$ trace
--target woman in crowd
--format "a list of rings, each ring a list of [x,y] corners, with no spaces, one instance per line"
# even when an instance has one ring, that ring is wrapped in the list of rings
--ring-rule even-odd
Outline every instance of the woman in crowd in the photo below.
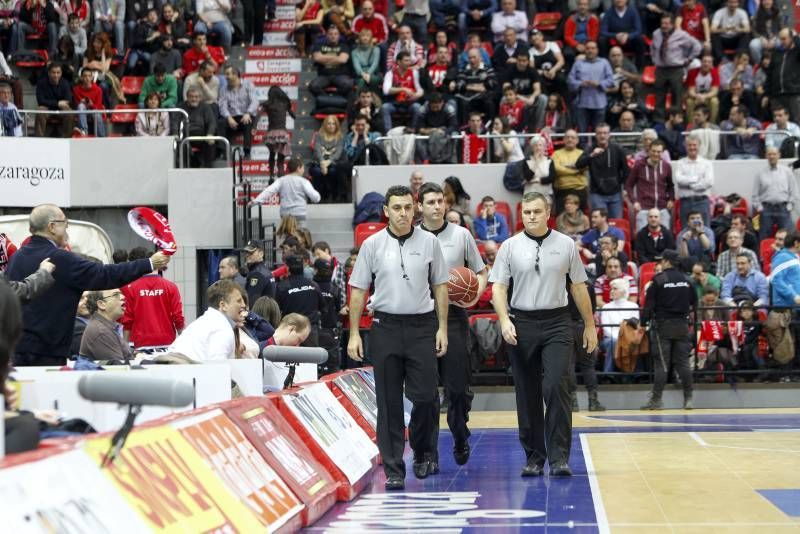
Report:
[[[612,129],[618,127],[620,115],[625,111],[631,111],[634,115],[637,125],[641,126],[646,119],[646,111],[645,107],[638,96],[634,84],[627,80],[621,80],[618,94],[613,96],[609,101],[607,115],[608,122]]]
[[[586,214],[580,211],[580,199],[577,195],[569,194],[565,197],[564,206],[564,211],[556,217],[556,229],[560,232],[565,234],[577,240],[582,234],[590,229],[590,221]]]
[[[93,35],[89,46],[83,59],[83,67],[87,67],[97,72],[96,82],[102,88],[107,100],[112,93],[118,102],[125,102],[126,98],[122,92],[119,80],[111,70],[111,63],[114,56],[110,39],[108,34],[104,32],[100,32]],[[113,107],[110,102],[107,102],[109,108]]]
[[[135,122],[135,130],[137,136],[165,136],[169,135],[170,127],[169,114],[165,111],[159,111],[161,104],[161,97],[159,93],[154,92],[147,95],[145,102],[145,108],[149,111],[137,114]]]
[[[524,193],[535,192],[541,193],[547,197],[552,206],[553,194],[553,189],[552,185],[555,178],[555,167],[553,161],[547,156],[545,139],[541,135],[537,135],[531,138],[530,143],[531,152],[529,157],[521,168],[522,177],[524,181]]]
[[[269,151],[269,168],[270,178],[282,175],[284,171],[284,164],[285,158],[291,156],[291,138],[287,128],[287,115],[295,116],[291,108],[291,102],[287,94],[278,86],[274,85],[268,90],[268,99],[262,105],[268,119],[268,130],[265,137],[265,143]]]
[[[328,115],[324,120],[320,129],[317,134],[313,149],[313,161],[309,168],[313,186],[320,193],[323,202],[331,202],[343,186],[340,171],[337,166],[342,157],[344,148],[343,135],[338,118],[334,115]]]
[[[629,282],[621,277],[610,282],[610,295],[611,301],[604,305],[599,312],[602,327],[604,335],[601,345],[605,352],[605,358],[603,368],[604,372],[614,372],[614,356],[620,328],[622,321],[628,319],[639,319],[638,303],[628,301]]]
[[[523,160],[524,157],[516,131],[511,128],[507,117],[495,117],[492,122],[492,133],[498,135],[507,134],[515,137],[496,138],[492,139],[493,153],[493,161],[501,163],[511,163]]]
[[[292,33],[300,56],[307,57],[311,45],[319,34],[324,14],[320,0],[303,0],[296,5],[295,14],[295,27]]]
[[[252,312],[258,315],[269,323],[274,330],[279,324],[282,316],[279,306],[275,300],[267,296],[262,296],[256,300],[252,307]]]

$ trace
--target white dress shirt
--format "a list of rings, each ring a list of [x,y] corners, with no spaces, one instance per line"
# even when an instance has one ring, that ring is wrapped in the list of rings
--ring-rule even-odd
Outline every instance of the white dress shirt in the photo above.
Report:
[[[180,353],[198,362],[216,361],[230,359],[235,356],[235,342],[232,322],[222,313],[218,309],[208,308],[205,313],[189,325],[177,338],[169,348],[168,352]]]

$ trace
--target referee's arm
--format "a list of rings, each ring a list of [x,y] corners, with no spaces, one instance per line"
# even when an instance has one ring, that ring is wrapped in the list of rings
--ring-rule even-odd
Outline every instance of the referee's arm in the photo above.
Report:
[[[347,351],[350,358],[356,361],[363,361],[363,347],[359,329],[360,320],[366,298],[366,290],[351,285],[349,318],[350,328]]]
[[[517,345],[517,338],[515,328],[509,316],[507,294],[508,296],[508,285],[498,282],[494,282],[492,289],[492,304],[498,316],[498,320],[500,324],[503,338],[509,345]]]
[[[570,283],[570,291],[575,303],[584,323],[583,347],[587,353],[591,354],[596,348],[598,343],[597,336],[589,293],[584,283]]]
[[[447,334],[448,312],[449,298],[448,294],[447,283],[433,285],[433,292],[438,322],[438,327],[435,338],[436,344],[436,353],[437,357],[441,357],[447,352],[448,340]]]

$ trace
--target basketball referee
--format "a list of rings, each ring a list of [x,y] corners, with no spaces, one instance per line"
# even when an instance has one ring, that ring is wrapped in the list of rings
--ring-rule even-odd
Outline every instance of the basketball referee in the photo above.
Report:
[[[573,350],[573,324],[568,308],[567,289],[572,295],[585,325],[583,336],[584,349],[590,353],[597,347],[597,339],[591,305],[585,283],[587,276],[573,240],[567,236],[547,228],[550,211],[546,197],[538,193],[526,193],[522,199],[522,217],[525,230],[504,242],[500,249],[490,275],[490,281],[494,283],[492,301],[498,316],[504,340],[513,348],[511,361],[515,385],[520,442],[526,454],[527,461],[521,476],[542,476],[545,462],[549,460],[551,476],[572,476],[568,465],[571,443],[571,418],[568,368]],[[508,308],[508,289],[512,279],[511,315]],[[547,406],[546,416],[542,407],[543,399]],[[571,282],[567,288],[567,274]]]
[[[470,390],[470,365],[466,345],[468,329],[468,320],[465,308],[473,306],[485,289],[488,279],[488,270],[484,263],[473,237],[467,229],[447,222],[444,218],[446,210],[442,188],[437,184],[428,182],[422,185],[419,191],[419,208],[423,218],[420,228],[429,232],[438,238],[448,268],[467,267],[477,273],[479,284],[477,295],[473,302],[450,305],[448,315],[448,349],[446,354],[438,360],[439,376],[449,403],[447,411],[447,422],[454,439],[453,456],[458,465],[466,465],[470,454],[468,421],[471,402],[474,395]],[[432,439],[433,473],[438,472],[438,452],[439,418],[437,417]],[[439,398],[437,394],[437,414]]]
[[[448,270],[438,240],[430,233],[412,227],[415,203],[407,186],[392,186],[385,195],[384,212],[389,221],[387,228],[369,237],[361,246],[351,277],[350,325],[358,325],[369,286],[374,283],[372,302],[374,317],[370,337],[370,350],[375,372],[377,405],[377,440],[387,478],[385,485],[387,490],[403,489],[405,475],[403,390],[413,405],[409,430],[409,441],[414,453],[413,471],[417,478],[426,478],[432,471],[431,437],[438,414],[436,403],[438,379],[436,360],[447,352]],[[361,337],[357,328],[351,328],[347,351],[352,360],[361,361],[364,355]]]

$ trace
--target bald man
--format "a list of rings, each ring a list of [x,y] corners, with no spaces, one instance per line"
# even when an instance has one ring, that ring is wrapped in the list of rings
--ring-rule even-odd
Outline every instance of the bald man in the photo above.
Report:
[[[17,366],[44,366],[65,364],[72,340],[74,316],[82,293],[86,290],[103,290],[121,287],[153,271],[165,268],[170,258],[159,251],[148,258],[112,265],[104,265],[85,259],[64,249],[68,241],[68,219],[60,208],[51,204],[43,204],[34,208],[30,215],[29,223],[32,236],[28,244],[20,248],[11,260],[6,275],[11,281],[21,281],[39,268],[43,260],[47,258],[55,265],[54,276],[55,282],[51,289],[43,294],[43,298],[36,299],[23,306],[23,335],[17,347],[13,362]]]

